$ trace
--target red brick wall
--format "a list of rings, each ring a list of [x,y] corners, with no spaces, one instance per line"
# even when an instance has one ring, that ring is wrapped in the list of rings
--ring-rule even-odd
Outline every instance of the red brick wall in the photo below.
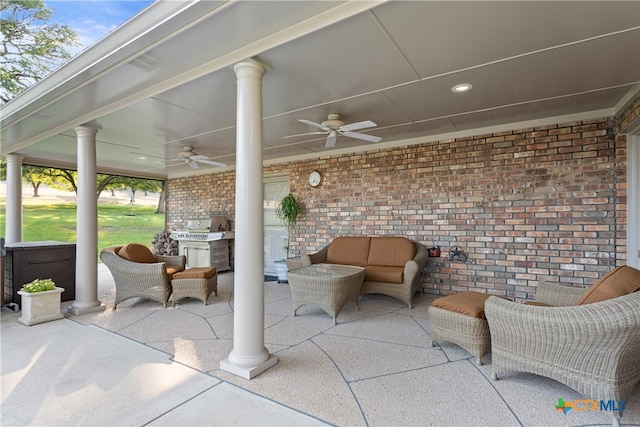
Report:
[[[166,184],[167,204],[165,217],[167,229],[176,230],[185,230],[188,218],[208,218],[215,215],[224,215],[231,223],[232,228],[235,215],[235,172],[224,173],[201,175],[168,180]]]
[[[617,133],[622,133],[626,131],[628,126],[632,124],[636,120],[640,117],[640,89],[635,95],[634,94],[631,98],[618,112],[615,117],[616,126],[614,131]]]
[[[422,275],[423,286],[428,292],[445,294],[472,289],[523,299],[531,298],[538,282],[550,280],[580,285],[590,284],[614,266],[626,263],[626,141],[624,137],[614,138],[612,118],[604,118],[434,142],[267,166],[264,174],[289,172],[291,191],[304,206],[304,213],[291,234],[292,255],[314,252],[339,235],[405,235],[428,246],[442,246],[442,258],[432,259]],[[167,183],[168,199],[167,218],[168,228],[180,228],[189,216],[234,213],[234,172],[173,180]],[[467,262],[451,262],[445,259],[451,248],[457,246],[468,254]],[[307,175],[314,168],[324,174],[323,184],[317,189],[307,185]]]

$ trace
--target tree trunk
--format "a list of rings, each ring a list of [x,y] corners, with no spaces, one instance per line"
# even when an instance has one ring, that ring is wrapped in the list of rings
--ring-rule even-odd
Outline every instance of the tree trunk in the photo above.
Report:
[[[40,184],[42,184],[39,182],[37,183],[32,183],[33,189],[33,197],[40,197],[38,192]]]
[[[158,214],[164,214],[165,212],[165,198],[164,183],[163,183],[161,192],[160,192],[158,205],[155,213]]]

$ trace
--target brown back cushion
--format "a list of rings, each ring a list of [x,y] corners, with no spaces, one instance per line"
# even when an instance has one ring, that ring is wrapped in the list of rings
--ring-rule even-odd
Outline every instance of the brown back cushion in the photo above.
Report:
[[[158,261],[149,248],[141,244],[137,243],[130,243],[119,250],[117,254],[121,257],[130,261],[140,263],[155,263]]]
[[[357,266],[366,266],[369,253],[369,249],[371,238],[367,237],[338,237],[331,242],[328,249],[326,263],[341,264]]]
[[[367,264],[372,265],[402,267],[410,260],[414,258],[416,254],[416,248],[412,241],[404,237],[373,237],[371,241]]]
[[[627,266],[620,266],[610,272],[601,279],[595,284],[590,287],[580,298],[577,302],[578,305],[593,303],[621,296],[640,290],[640,270]]]

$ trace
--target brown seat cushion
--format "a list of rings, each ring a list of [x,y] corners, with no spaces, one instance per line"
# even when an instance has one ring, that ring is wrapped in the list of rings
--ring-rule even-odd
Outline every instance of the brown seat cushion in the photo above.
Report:
[[[416,254],[416,247],[412,241],[404,237],[373,237],[371,240],[367,263],[368,265],[383,266],[404,267],[405,263],[414,258]]]
[[[377,265],[364,265],[365,271],[365,279],[363,280],[369,281],[395,283],[399,284],[403,283],[403,279],[404,267],[381,266]]]
[[[461,293],[440,298],[433,301],[431,305],[439,308],[474,317],[485,319],[484,307],[486,300],[492,295],[473,291],[466,291]],[[501,298],[508,299],[508,298],[501,297]]]
[[[169,281],[172,280],[174,274],[179,272],[184,271],[184,267],[180,266],[167,266],[167,272],[169,279]]]
[[[138,243],[131,243],[118,250],[117,255],[123,258],[133,262],[142,263],[154,263],[158,262],[156,258],[148,247]]]
[[[342,264],[362,267],[366,265],[369,254],[369,250],[371,238],[367,237],[338,237],[331,242],[328,249],[326,262],[333,264]]]
[[[614,269],[593,285],[581,296],[575,305],[580,305],[598,302],[632,293],[636,291],[640,290],[640,271],[630,266],[621,266]]]
[[[177,272],[173,275],[173,279],[183,279],[202,278],[209,279],[215,276],[217,272],[215,267],[194,267],[196,268],[191,268],[183,271]]]

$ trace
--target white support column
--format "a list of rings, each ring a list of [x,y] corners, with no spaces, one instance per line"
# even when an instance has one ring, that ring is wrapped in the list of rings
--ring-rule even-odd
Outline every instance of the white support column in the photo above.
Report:
[[[97,129],[86,126],[79,126],[75,128],[77,136],[77,173],[78,177],[77,204],[76,270],[76,299],[68,308],[68,313],[76,315],[99,311],[104,309],[97,297],[98,276],[97,271],[97,233],[98,229],[97,218],[96,183],[97,178],[96,155],[96,139]]]
[[[234,69],[237,79],[236,202],[234,291],[234,347],[228,358],[220,362],[221,369],[247,379],[253,378],[276,364],[279,360],[268,352],[264,344],[264,307],[263,216],[262,127],[262,78],[265,71],[265,67],[252,59],[235,65]]]
[[[5,229],[6,233],[5,239],[6,243],[13,243],[22,242],[23,237],[22,228],[22,163],[23,157],[15,154],[8,154],[6,157],[7,164],[6,179],[6,219]]]

